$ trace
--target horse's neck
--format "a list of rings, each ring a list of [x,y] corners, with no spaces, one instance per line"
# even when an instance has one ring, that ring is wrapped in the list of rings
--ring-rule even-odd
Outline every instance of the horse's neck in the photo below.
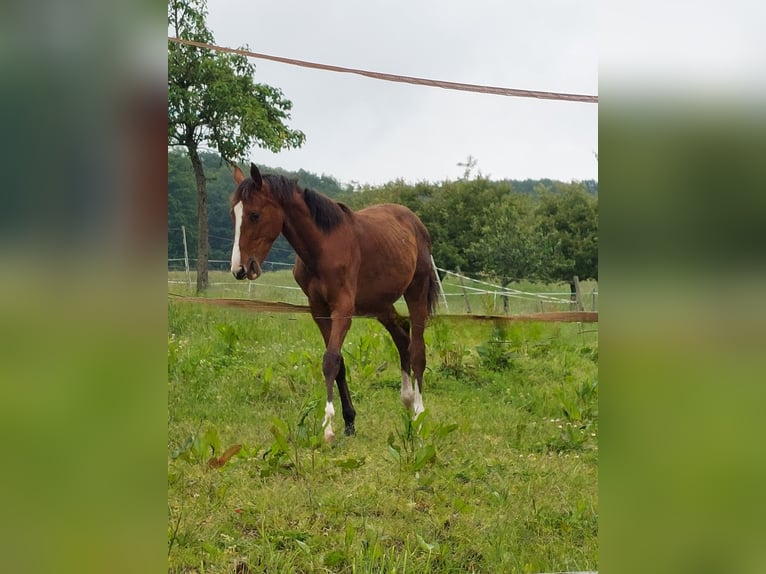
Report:
[[[308,208],[300,193],[295,192],[289,202],[283,205],[284,219],[282,234],[295,251],[298,256],[305,261],[315,261],[319,256],[322,233],[312,218]]]

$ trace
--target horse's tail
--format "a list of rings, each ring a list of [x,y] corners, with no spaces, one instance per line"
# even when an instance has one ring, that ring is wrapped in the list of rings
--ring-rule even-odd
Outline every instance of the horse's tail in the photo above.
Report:
[[[429,277],[429,282],[427,300],[428,315],[433,316],[436,312],[438,304],[438,300],[441,290],[440,284],[435,266],[432,261]]]

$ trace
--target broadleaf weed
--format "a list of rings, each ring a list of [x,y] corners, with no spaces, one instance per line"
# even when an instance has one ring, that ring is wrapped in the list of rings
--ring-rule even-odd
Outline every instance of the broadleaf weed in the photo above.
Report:
[[[427,410],[420,413],[417,417],[413,418],[408,410],[403,410],[401,417],[402,424],[395,431],[390,433],[388,437],[388,444],[389,452],[403,471],[411,471],[416,473],[435,461],[437,452],[436,443],[458,428],[457,424],[438,425],[434,427]]]

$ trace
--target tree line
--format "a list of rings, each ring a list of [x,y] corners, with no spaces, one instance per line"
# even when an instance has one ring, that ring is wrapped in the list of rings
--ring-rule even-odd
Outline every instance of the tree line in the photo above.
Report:
[[[568,183],[548,179],[534,180],[491,180],[481,175],[472,176],[468,170],[461,178],[452,181],[408,183],[398,180],[379,186],[354,186],[342,184],[332,176],[304,171],[293,172],[259,165],[264,173],[278,173],[297,180],[302,187],[314,189],[356,210],[372,204],[391,202],[405,205],[419,215],[431,234],[434,259],[439,267],[485,277],[505,285],[522,280],[570,283],[574,274],[581,279],[598,278],[598,183],[592,180]],[[181,226],[185,226],[190,246],[198,239],[195,177],[186,152],[170,149],[168,155],[168,258],[183,258]],[[209,259],[229,260],[231,255],[233,232],[229,209],[229,197],[234,188],[231,167],[216,153],[201,152],[200,157],[207,178]],[[295,254],[281,235],[267,260],[278,263],[293,263]],[[196,257],[192,249],[189,257]]]

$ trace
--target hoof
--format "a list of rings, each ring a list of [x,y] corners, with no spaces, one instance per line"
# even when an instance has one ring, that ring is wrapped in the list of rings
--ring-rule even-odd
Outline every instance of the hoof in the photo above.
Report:
[[[345,425],[345,435],[347,436],[351,436],[355,435],[355,427],[353,423]]]

